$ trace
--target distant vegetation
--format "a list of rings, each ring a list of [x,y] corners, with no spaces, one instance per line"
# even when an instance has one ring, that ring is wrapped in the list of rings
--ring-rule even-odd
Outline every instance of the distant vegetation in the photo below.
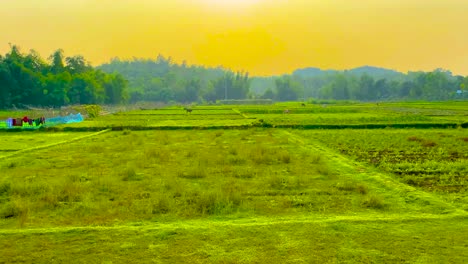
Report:
[[[109,74],[95,69],[81,56],[65,57],[62,50],[56,50],[45,62],[36,51],[32,50],[27,54],[21,53],[18,47],[13,45],[9,53],[0,56],[0,109],[17,107],[22,109],[26,106],[40,106],[57,107],[72,104],[117,104],[127,101],[126,91],[127,82],[121,74]]]
[[[212,68],[208,67],[175,63],[172,59],[160,55],[155,59],[140,59],[122,60],[115,58],[111,62],[94,68],[81,56],[65,57],[62,50],[58,50],[48,57],[48,61],[43,60],[38,53],[32,50],[27,54],[22,54],[17,46],[12,45],[10,52],[0,57],[0,109],[21,108],[28,106],[39,106],[56,107],[73,104],[117,104],[143,102],[184,103],[209,103],[230,100],[243,100],[248,99],[252,102],[280,101],[299,101],[319,102],[325,100],[378,101],[419,100],[441,101],[467,98],[468,77],[454,76],[449,71],[438,69],[432,72],[410,72],[406,74],[382,68],[364,67],[343,71],[309,68],[297,70],[291,75],[264,77],[250,77],[248,72],[236,72],[220,67]]]
[[[250,79],[248,73],[240,72],[232,72],[221,67],[211,68],[200,66],[189,66],[185,63],[180,64],[174,63],[170,57],[169,58],[159,55],[156,60],[148,59],[137,59],[127,60],[113,59],[110,63],[99,66],[98,68],[110,73],[117,72],[122,74],[129,82],[130,103],[141,101],[174,102],[188,103],[193,102],[215,102],[216,100],[231,99],[245,99],[249,97],[249,91]]]
[[[368,101],[411,100],[447,100],[468,98],[466,91],[468,84],[468,77],[458,76],[453,76],[451,72],[442,69],[438,69],[431,72],[410,72],[405,74],[391,70],[366,66],[345,71],[329,70],[324,71],[316,68],[311,68],[296,70],[293,74],[280,77],[259,78],[253,79],[252,91],[257,94],[262,94],[262,98],[269,99],[274,99],[279,101],[296,100],[303,98]]]
[[[220,67],[214,68],[174,63],[171,58],[166,58],[160,55],[156,60],[135,58],[131,60],[114,59],[110,63],[97,67],[108,73],[119,72],[129,81],[130,102],[145,101],[172,102],[212,102],[225,99],[270,99],[276,101],[291,101],[315,99],[349,100],[362,101],[419,100],[448,100],[468,98],[465,87],[468,87],[468,78],[461,76],[453,76],[451,72],[440,69],[430,72],[410,72],[406,74],[386,69],[371,67],[363,67],[345,71],[328,70],[324,71],[314,68],[297,70],[291,75],[264,77],[249,77],[249,73],[233,72]]]

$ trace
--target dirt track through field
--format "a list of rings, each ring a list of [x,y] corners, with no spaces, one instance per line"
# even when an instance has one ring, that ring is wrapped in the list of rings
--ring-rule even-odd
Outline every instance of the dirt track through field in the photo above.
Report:
[[[131,223],[124,225],[100,226],[64,227],[41,228],[21,229],[0,229],[0,235],[17,234],[40,234],[55,233],[104,231],[108,230],[123,231],[141,231],[181,229],[207,229],[227,227],[229,226],[236,227],[252,227],[297,224],[327,224],[343,222],[350,223],[383,222],[398,222],[425,221],[451,219],[460,219],[463,221],[468,221],[468,215],[456,213],[454,214],[439,215],[429,214],[420,214],[416,215],[412,214],[369,215],[325,216],[319,216],[315,215],[271,218],[272,217],[261,217],[230,220],[220,220],[202,219],[181,221],[169,222],[159,222]]]
[[[102,131],[88,135],[83,136],[74,138],[68,140],[57,142],[50,144],[29,148],[16,151],[11,154],[4,156],[0,156],[0,161],[16,156],[21,154],[30,152],[44,149],[54,147],[56,146],[74,142],[85,139],[97,136],[108,132],[112,130],[111,129],[107,129]]]

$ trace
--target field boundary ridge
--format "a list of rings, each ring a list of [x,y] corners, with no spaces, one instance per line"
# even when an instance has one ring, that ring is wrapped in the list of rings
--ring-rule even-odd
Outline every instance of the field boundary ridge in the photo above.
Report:
[[[84,139],[97,136],[108,132],[112,130],[108,129],[107,129],[105,130],[99,131],[99,132],[74,138],[69,140],[66,140],[49,144],[30,148],[20,150],[16,151],[11,154],[4,156],[0,156],[0,161],[13,157],[17,155],[29,152],[40,150],[65,144],[70,143]]]

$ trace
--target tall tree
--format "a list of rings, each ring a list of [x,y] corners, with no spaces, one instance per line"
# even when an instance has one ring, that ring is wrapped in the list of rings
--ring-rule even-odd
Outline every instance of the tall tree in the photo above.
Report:
[[[299,81],[295,80],[290,76],[282,76],[284,77],[277,78],[275,81],[276,93],[276,97],[275,99],[279,101],[294,101],[298,99],[300,94],[303,87],[301,83]]]

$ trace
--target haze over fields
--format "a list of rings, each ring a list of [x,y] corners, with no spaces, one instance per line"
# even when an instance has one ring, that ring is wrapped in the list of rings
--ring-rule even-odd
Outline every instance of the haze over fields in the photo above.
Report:
[[[96,66],[117,56],[122,58],[141,57],[155,58],[159,53],[172,57],[178,62],[185,60],[190,64],[200,64],[208,66],[222,65],[235,70],[247,70],[253,75],[273,75],[291,72],[296,69],[311,66],[323,68],[344,69],[367,65],[373,65],[397,70],[402,72],[419,70],[430,71],[436,68],[450,69],[454,74],[468,75],[468,15],[468,1],[462,0],[326,0],[242,0],[130,0],[2,0],[0,4],[0,54],[10,51],[9,43],[19,45],[24,52],[34,49],[46,57],[58,48],[64,49],[68,55],[81,54]]]

